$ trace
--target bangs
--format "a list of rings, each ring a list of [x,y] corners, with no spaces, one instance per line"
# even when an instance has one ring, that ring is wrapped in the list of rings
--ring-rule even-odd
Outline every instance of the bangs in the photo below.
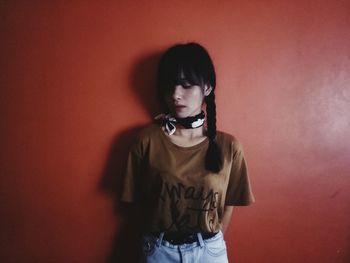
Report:
[[[189,67],[187,67],[184,65],[179,65],[179,67],[177,67],[176,71],[169,71],[164,83],[164,88],[171,86],[180,85],[184,85],[186,84],[202,86],[204,85],[204,79],[200,75],[196,74],[196,72],[193,68]]]

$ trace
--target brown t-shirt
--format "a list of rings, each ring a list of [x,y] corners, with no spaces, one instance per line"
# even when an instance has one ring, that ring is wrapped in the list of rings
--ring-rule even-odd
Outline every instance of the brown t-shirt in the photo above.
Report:
[[[217,132],[217,142],[222,153],[223,167],[219,173],[214,173],[206,170],[204,161],[208,145],[208,138],[193,147],[182,147],[175,144],[165,135],[160,125],[153,123],[144,128],[133,145],[129,153],[128,161],[122,200],[126,202],[135,202],[147,212],[146,227],[146,232],[160,232],[164,231],[173,232],[218,232],[221,228],[223,214],[225,205],[233,206],[248,205],[255,201],[252,194],[242,147],[240,143],[232,136],[223,132]]]

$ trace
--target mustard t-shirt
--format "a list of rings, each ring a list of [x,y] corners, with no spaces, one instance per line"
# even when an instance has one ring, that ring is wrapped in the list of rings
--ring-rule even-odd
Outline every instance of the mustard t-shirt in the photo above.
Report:
[[[247,172],[242,146],[233,136],[223,132],[217,132],[217,142],[222,153],[223,167],[219,173],[214,173],[206,170],[204,161],[209,142],[207,138],[199,144],[189,147],[182,147],[175,144],[168,138],[159,124],[152,123],[142,130],[132,147],[129,153],[124,188],[121,199],[126,202],[136,202],[146,213],[145,231],[150,233],[157,232],[178,232],[191,233],[200,231],[216,233],[221,229],[222,219],[225,205],[235,206],[251,204],[254,200]]]

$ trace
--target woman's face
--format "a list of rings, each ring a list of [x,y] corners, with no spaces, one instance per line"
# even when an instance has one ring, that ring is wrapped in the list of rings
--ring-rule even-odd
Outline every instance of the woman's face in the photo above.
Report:
[[[180,77],[179,84],[175,84],[171,89],[169,89],[165,96],[165,101],[170,111],[174,117],[183,118],[191,116],[195,116],[201,112],[205,96],[209,95],[212,89],[212,88],[206,85],[204,88],[199,85],[194,84],[187,80],[183,73],[181,71]]]
[[[204,98],[204,93],[203,88],[197,85],[192,85],[188,83],[184,82],[185,83],[175,85],[166,96],[165,100],[168,107],[170,111],[174,117],[183,118],[196,115],[200,113],[201,111]]]

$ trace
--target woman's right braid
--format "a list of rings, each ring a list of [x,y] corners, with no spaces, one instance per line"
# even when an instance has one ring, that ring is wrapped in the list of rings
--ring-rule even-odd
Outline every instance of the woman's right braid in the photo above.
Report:
[[[213,90],[209,95],[205,97],[206,104],[207,118],[207,131],[209,140],[209,144],[207,152],[205,161],[205,165],[206,169],[216,173],[220,171],[222,166],[222,162],[221,153],[216,140],[216,112],[215,95]]]

